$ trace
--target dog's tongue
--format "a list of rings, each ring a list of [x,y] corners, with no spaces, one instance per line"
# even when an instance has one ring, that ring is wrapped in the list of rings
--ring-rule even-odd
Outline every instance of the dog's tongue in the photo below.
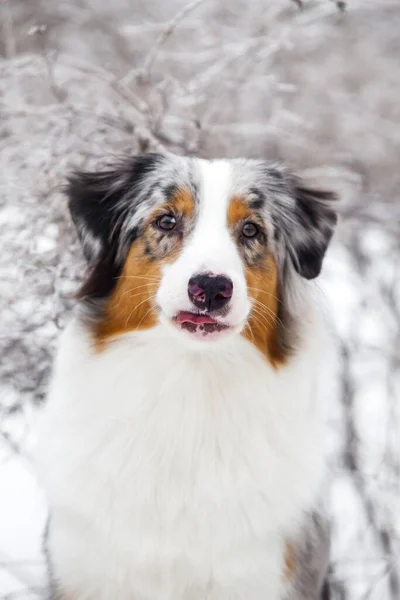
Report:
[[[177,322],[180,324],[187,323],[191,323],[196,325],[207,324],[214,324],[217,322],[208,315],[196,314],[190,312],[182,311],[177,314]]]

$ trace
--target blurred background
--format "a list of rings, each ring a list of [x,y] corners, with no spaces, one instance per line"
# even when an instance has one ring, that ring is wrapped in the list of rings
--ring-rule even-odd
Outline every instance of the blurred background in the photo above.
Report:
[[[0,579],[0,600],[46,598],[46,572],[41,546],[47,510],[30,457],[33,442],[32,427],[44,398],[57,335],[67,320],[84,263],[59,187],[72,167],[97,167],[117,154],[163,149],[206,157],[263,157],[288,163],[304,175],[339,192],[341,199],[341,220],[319,284],[327,298],[340,356],[337,399],[330,409],[330,433],[333,452],[327,506],[332,523],[330,582],[333,600],[400,600],[400,201],[400,0],[297,0],[0,0]]]

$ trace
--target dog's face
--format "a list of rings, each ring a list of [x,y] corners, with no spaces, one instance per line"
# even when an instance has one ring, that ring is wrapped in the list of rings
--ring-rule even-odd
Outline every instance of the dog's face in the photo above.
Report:
[[[285,304],[285,286],[289,277],[312,279],[317,276],[336,221],[336,216],[329,204],[333,194],[308,190],[293,176],[282,169],[260,161],[222,160],[211,161],[167,155],[150,154],[126,160],[114,169],[98,173],[78,173],[71,177],[68,188],[71,213],[81,238],[90,269],[89,277],[82,288],[82,298],[94,308],[96,336],[100,341],[128,331],[152,328],[160,324],[177,334],[183,342],[202,347],[231,335],[242,335],[252,342],[274,363],[280,362],[289,345],[287,335],[289,309]]]

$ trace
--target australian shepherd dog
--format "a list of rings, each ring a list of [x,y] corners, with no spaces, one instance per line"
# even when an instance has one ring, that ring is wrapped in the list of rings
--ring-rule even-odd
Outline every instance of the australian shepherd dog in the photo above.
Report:
[[[332,193],[310,187],[283,166],[259,160],[204,160],[165,153],[125,158],[105,171],[72,173],[66,187],[70,209],[88,264],[74,318],[61,337],[47,404],[43,412],[37,462],[50,507],[47,548],[56,600],[276,600],[300,595],[296,587],[306,569],[304,531],[309,530],[324,478],[324,428],[321,408],[329,385],[329,356],[331,343],[313,280],[317,277],[337,220]],[[306,600],[319,597],[320,580]]]

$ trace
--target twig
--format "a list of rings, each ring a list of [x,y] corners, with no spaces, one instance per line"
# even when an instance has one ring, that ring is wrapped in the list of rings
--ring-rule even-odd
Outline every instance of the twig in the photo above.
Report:
[[[16,53],[16,43],[13,28],[13,17],[12,13],[11,2],[5,0],[2,4],[3,21],[2,26],[3,37],[5,45],[5,54],[7,58],[12,58]]]
[[[345,466],[349,472],[353,481],[359,497],[363,505],[366,517],[373,533],[382,550],[383,555],[386,560],[393,559],[394,554],[393,547],[393,541],[388,528],[380,524],[376,512],[376,508],[369,494],[359,463],[360,450],[359,449],[359,441],[354,420],[353,410],[354,396],[355,391],[351,376],[350,367],[350,352],[348,346],[342,343],[341,351],[343,364],[342,381],[342,391],[341,395],[344,410],[345,426],[344,437],[345,435],[344,458]],[[397,600],[399,591],[399,578],[396,569],[392,568],[388,569],[389,584],[393,600]],[[359,253],[358,257],[360,266],[365,264],[365,257]]]
[[[153,65],[162,46],[172,34],[180,23],[185,17],[188,14],[197,8],[205,0],[194,0],[187,5],[176,14],[167,24],[165,28],[161,33],[157,42],[152,50],[148,55],[142,69],[142,76],[145,80],[149,78]]]
[[[345,11],[347,7],[347,2],[344,0],[332,0],[336,5],[338,9],[342,12],[346,12]]]

